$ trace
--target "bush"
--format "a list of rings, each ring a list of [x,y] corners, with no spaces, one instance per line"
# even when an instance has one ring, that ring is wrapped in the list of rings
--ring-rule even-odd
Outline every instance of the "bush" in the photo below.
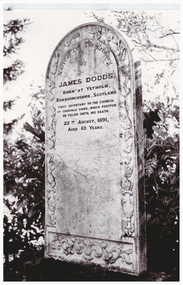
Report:
[[[148,256],[148,265],[151,270],[162,270],[167,271],[174,270],[178,270],[179,254],[179,110],[178,106],[167,105],[167,106],[159,102],[155,103],[148,103],[146,102],[144,106],[145,108],[145,116],[144,125],[146,129],[145,167],[145,186],[146,198],[147,220],[147,234]],[[172,132],[170,132],[170,127],[172,124]]]
[[[146,198],[147,220],[148,271],[178,271],[179,255],[179,107],[172,104],[166,105],[159,102],[144,102],[144,127],[146,131],[145,138],[146,142],[145,153],[145,186]],[[5,216],[4,221],[4,247],[5,265],[11,267],[7,260],[7,254],[13,255],[15,260],[17,257],[23,266],[23,262],[43,256],[44,246],[44,232],[43,228],[44,222],[44,138],[43,130],[40,136],[33,127],[27,124],[25,128],[41,140],[36,142],[35,147],[25,144],[19,142],[13,149],[15,158],[11,161],[12,151],[9,152],[5,160],[6,169],[5,176],[5,182],[9,182],[13,176],[13,180],[12,186],[15,194],[18,198],[18,207],[14,201],[12,205],[8,200],[4,199],[5,205],[11,209],[11,213],[14,218],[9,222]],[[18,181],[19,185],[15,181],[19,169],[17,166],[17,161],[21,163],[22,170]],[[27,207],[27,213],[25,209],[23,214],[18,213],[18,208],[23,205],[24,203]],[[25,153],[28,153],[27,160],[24,159]],[[35,179],[40,182],[35,185]],[[173,126],[171,133],[170,126]],[[16,281],[14,269],[14,277]]]

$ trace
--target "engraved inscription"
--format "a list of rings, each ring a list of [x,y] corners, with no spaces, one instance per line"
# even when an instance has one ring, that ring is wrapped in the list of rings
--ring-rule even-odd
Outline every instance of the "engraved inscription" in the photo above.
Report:
[[[137,134],[136,125],[138,121],[136,113],[136,89],[141,90],[140,81],[141,73],[138,65],[134,65],[131,51],[126,41],[120,34],[110,27],[101,23],[91,23],[76,28],[59,43],[50,61],[46,81],[47,114],[46,129],[46,223],[47,229],[46,252],[48,256],[66,261],[83,262],[87,264],[94,263],[109,269],[136,274],[142,270],[136,265],[140,255],[139,240],[140,234],[139,217],[138,174],[142,175],[143,166],[141,162],[141,173],[138,169],[139,154],[144,155],[136,138]],[[139,148],[137,153],[137,143]]]

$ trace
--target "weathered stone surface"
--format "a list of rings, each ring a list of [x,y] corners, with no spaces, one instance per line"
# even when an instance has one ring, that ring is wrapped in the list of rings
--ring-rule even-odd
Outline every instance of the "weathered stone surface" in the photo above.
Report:
[[[46,78],[46,246],[45,257],[52,257],[62,260],[88,264],[92,263],[98,264],[107,269],[138,274],[146,269],[144,192],[143,139],[142,112],[141,107],[142,99],[140,62],[136,60],[134,52],[121,34],[111,27],[100,23],[90,23],[78,27],[65,36],[57,46],[49,63]]]

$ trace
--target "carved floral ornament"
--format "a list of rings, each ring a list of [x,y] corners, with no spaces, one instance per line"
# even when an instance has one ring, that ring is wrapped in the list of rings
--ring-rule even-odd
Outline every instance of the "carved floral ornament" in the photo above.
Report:
[[[135,232],[133,219],[134,213],[134,186],[133,181],[135,180],[134,161],[134,149],[133,128],[133,89],[132,80],[134,80],[134,69],[130,52],[130,50],[125,40],[123,41],[120,35],[112,29],[112,31],[108,26],[104,26],[96,23],[81,27],[80,27],[71,33],[62,40],[53,54],[49,67],[49,71],[47,75],[47,97],[49,101],[48,105],[50,117],[48,120],[47,132],[48,142],[47,140],[48,148],[47,152],[50,154],[50,159],[48,162],[48,174],[49,194],[47,199],[48,207],[48,223],[53,226],[55,225],[54,217],[55,211],[55,207],[52,206],[55,202],[55,196],[56,190],[53,164],[51,160],[51,156],[53,158],[55,150],[56,125],[55,88],[55,79],[57,75],[61,76],[70,54],[76,52],[78,45],[78,43],[83,44],[83,48],[94,46],[103,53],[106,58],[106,63],[110,64],[110,60],[107,56],[110,49],[116,60],[118,76],[119,112],[120,129],[119,134],[121,148],[120,152],[121,162],[121,205],[122,212],[121,217],[121,222],[122,236],[133,236]]]
[[[133,244],[126,245],[121,243],[115,244],[115,243],[111,245],[109,242],[100,240],[99,242],[94,239],[92,239],[73,236],[69,236],[65,237],[64,235],[59,234],[55,234],[50,242],[48,252],[52,254],[56,253],[56,255],[67,256],[73,256],[78,259],[81,257],[90,262],[96,259],[100,259],[102,261],[107,264],[115,264],[119,260],[123,263],[128,265],[132,265],[132,256],[133,250],[132,251]]]

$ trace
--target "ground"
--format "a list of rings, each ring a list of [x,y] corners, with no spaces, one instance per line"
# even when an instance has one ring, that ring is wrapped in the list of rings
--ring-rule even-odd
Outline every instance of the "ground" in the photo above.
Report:
[[[178,273],[173,273],[169,274],[162,272],[153,272],[147,271],[138,276],[127,275],[122,273],[106,271],[101,268],[97,266],[85,266],[77,264],[68,263],[53,259],[40,258],[33,261],[28,261],[23,264],[22,276],[15,269],[15,273],[13,276],[13,271],[5,271],[4,278],[5,281],[179,281]],[[18,265],[18,262],[15,263]]]

